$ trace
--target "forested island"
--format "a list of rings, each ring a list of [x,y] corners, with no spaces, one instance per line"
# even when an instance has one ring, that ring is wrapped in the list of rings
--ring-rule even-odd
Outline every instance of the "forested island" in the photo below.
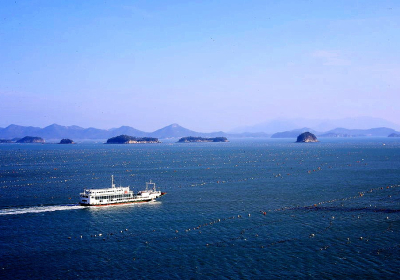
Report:
[[[122,135],[114,137],[108,139],[106,143],[107,144],[137,144],[156,143],[162,143],[157,139],[159,138],[145,137],[139,138],[131,136],[125,135]]]
[[[199,142],[228,142],[228,139],[225,137],[206,138],[200,137],[194,137],[191,136],[187,137],[183,137],[179,139],[178,143],[182,143]]]

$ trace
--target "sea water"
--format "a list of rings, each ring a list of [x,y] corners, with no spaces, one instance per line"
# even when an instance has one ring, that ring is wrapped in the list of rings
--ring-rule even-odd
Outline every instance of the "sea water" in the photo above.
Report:
[[[322,139],[320,143],[297,144],[290,140],[259,139],[245,140],[233,140],[228,143],[174,143],[126,145],[111,145],[84,143],[74,145],[40,144],[0,144],[0,279],[271,279],[281,278],[298,279],[336,279],[349,278],[388,279],[399,278],[400,254],[400,140],[387,138],[356,138],[352,139]],[[142,190],[151,178],[166,195],[155,202],[94,208],[78,206],[79,194],[85,188],[106,188],[111,186],[111,174],[117,185],[129,186],[136,191]]]

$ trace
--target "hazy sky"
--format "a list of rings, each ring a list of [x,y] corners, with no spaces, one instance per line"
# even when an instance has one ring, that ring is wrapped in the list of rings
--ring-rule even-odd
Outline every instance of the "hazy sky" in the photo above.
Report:
[[[44,127],[53,123],[86,127],[109,128],[126,125],[147,131],[152,131],[173,123],[198,131],[229,130],[239,126],[250,125],[281,117],[296,118],[338,118],[362,116],[380,117],[400,124],[400,1],[303,0],[223,1],[83,1],[79,0],[17,1],[2,0],[0,4],[0,127],[16,124]]]

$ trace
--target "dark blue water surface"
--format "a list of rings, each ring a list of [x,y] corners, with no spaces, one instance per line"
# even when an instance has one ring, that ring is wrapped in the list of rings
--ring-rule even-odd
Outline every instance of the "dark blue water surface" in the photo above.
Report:
[[[115,145],[93,144],[62,145],[52,144],[0,144],[0,279],[263,279],[287,278],[318,279],[352,278],[385,279],[399,278],[400,254],[400,140],[384,138],[353,139],[323,139],[321,143],[296,144],[289,140],[234,140],[229,143],[169,143],[142,145]],[[76,206],[83,188],[109,188],[111,174],[115,177],[117,185],[131,186],[137,191],[142,189],[151,178],[167,195],[153,203],[94,208]]]

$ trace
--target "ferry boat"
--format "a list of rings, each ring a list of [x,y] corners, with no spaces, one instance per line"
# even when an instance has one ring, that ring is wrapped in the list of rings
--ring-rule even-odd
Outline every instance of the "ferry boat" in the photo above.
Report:
[[[110,205],[121,204],[140,203],[153,201],[157,198],[166,194],[163,192],[156,190],[156,185],[151,181],[146,183],[146,189],[142,191],[135,193],[131,191],[129,186],[125,187],[119,186],[118,188],[114,183],[114,178],[112,174],[111,179],[111,188],[97,189],[84,189],[84,193],[80,193],[80,200],[79,204],[85,206],[105,206]]]

